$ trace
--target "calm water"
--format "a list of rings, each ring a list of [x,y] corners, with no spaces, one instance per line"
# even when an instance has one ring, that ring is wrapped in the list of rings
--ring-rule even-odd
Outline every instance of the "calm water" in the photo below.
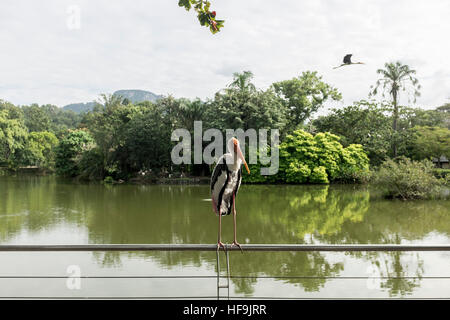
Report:
[[[208,186],[159,186],[76,184],[50,177],[0,177],[0,243],[5,244],[163,243],[215,243],[217,238],[217,217],[212,213]],[[238,240],[242,243],[315,243],[350,244],[450,243],[450,201],[442,200],[405,202],[383,200],[365,186],[253,186],[243,185],[237,199],[238,221]],[[445,276],[450,277],[450,253],[440,252],[344,253],[232,252],[230,258],[232,275],[240,277],[232,279],[230,297],[336,298],[357,297],[450,297],[450,280],[432,278]],[[0,276],[68,276],[67,267],[73,265],[79,266],[83,276],[215,276],[216,253],[212,252],[97,253],[77,252],[0,252]],[[216,297],[216,278],[186,279],[82,279],[80,289],[72,290],[67,287],[65,279],[12,279],[0,278],[0,296],[78,296],[189,297]],[[223,222],[223,241],[232,242],[232,217],[224,217]],[[405,279],[384,279],[388,277],[409,277]],[[365,277],[354,279],[343,279],[338,277]]]

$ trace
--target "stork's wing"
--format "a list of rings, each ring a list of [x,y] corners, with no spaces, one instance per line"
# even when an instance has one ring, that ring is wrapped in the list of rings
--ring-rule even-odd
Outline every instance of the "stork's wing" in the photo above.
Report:
[[[236,186],[234,192],[235,196],[236,196],[240,187],[242,180],[242,171],[241,167],[238,171],[238,176]]]
[[[221,157],[215,167],[212,174],[211,178],[210,187],[212,192],[213,190],[215,185],[218,181],[219,177],[222,173],[227,171],[227,166],[225,163],[224,158]]]
[[[228,179],[228,170],[227,166],[223,157],[221,157],[218,162],[214,169],[212,174],[210,187],[211,191],[211,196],[213,209],[216,214],[219,214],[220,206],[222,201],[222,197],[225,187],[225,185]]]
[[[339,66],[337,66],[332,69],[336,69],[346,65],[347,64],[342,64]]]
[[[351,60],[352,54],[348,54],[344,57],[343,62],[345,64],[351,64]]]

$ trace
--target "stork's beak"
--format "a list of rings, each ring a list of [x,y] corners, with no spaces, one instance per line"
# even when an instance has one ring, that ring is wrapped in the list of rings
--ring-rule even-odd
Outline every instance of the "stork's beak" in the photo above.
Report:
[[[237,145],[237,140],[235,140],[235,149],[237,152],[237,154],[241,159],[242,160],[245,167],[249,175],[250,173],[250,171],[242,152],[238,144]]]

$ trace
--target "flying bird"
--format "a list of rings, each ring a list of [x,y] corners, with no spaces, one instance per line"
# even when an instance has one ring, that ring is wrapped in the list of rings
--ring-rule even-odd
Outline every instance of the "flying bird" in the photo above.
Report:
[[[346,55],[345,55],[343,59],[343,63],[339,66],[332,68],[335,69],[336,69],[343,66],[354,64],[365,64],[362,62],[352,62],[351,60],[352,54],[348,54]]]
[[[234,238],[233,242],[230,246],[236,246],[242,249],[236,238],[236,212],[235,203],[237,194],[242,181],[241,166],[243,164],[250,175],[250,171],[241,150],[239,142],[236,138],[232,137],[227,143],[227,148],[229,152],[219,158],[212,174],[210,186],[213,210],[219,218],[219,224],[217,248],[219,250],[221,246],[225,251],[225,247],[221,240],[221,222],[222,216],[233,214]]]

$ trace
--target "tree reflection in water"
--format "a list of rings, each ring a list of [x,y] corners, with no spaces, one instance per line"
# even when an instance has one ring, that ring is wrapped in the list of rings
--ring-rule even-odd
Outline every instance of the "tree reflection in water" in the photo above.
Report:
[[[0,177],[0,241],[8,241],[24,230],[30,233],[50,232],[61,224],[72,226],[75,233],[80,227],[87,230],[89,243],[215,243],[217,236],[217,222],[209,201],[203,201],[209,197],[209,186],[142,186],[132,185],[106,186],[95,184],[76,184],[49,177],[37,177],[20,178]],[[384,200],[370,195],[375,193],[364,186],[269,186],[243,185],[238,200],[238,239],[242,243],[327,243],[338,244],[393,243],[397,244],[407,241],[420,241],[433,231],[450,239],[450,217],[448,213],[448,201],[440,200],[406,202],[402,201]],[[342,274],[346,266],[343,261],[330,260],[327,254],[318,252],[248,252],[243,254],[232,252],[231,257],[232,276],[239,276],[232,279],[237,293],[252,295],[258,276],[285,277],[279,280],[298,285],[308,292],[319,291],[327,281],[326,277],[336,277]],[[345,255],[377,267],[381,276],[395,278],[382,280],[381,289],[394,296],[411,294],[419,285],[424,272],[423,263],[418,253],[392,252],[352,252]],[[120,267],[122,258],[127,256],[149,258],[159,263],[162,269],[169,269],[176,266],[205,266],[214,273],[215,267],[215,252],[137,252],[131,253],[107,252],[94,254],[96,261],[102,265]],[[232,238],[232,220],[224,218],[223,228],[224,240]],[[404,276],[418,277],[414,279],[396,279]],[[312,277],[307,279],[297,276]]]

